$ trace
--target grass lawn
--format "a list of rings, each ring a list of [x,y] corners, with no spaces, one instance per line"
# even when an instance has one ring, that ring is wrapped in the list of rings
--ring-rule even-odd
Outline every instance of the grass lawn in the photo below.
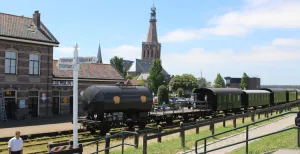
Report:
[[[279,149],[285,148],[292,149],[298,149],[297,144],[297,131],[298,130],[295,129],[291,130],[273,135],[262,138],[249,144],[249,154],[256,154],[266,152],[275,151]],[[244,154],[245,152],[245,146],[231,152],[230,154]]]
[[[175,153],[189,149],[193,147],[194,147],[195,140],[211,135],[211,131],[209,129],[207,125],[206,127],[204,127],[200,128],[199,134],[196,134],[194,129],[187,131],[186,130],[185,140],[185,144],[187,148],[183,149],[181,147],[181,141],[179,137],[179,133],[170,135],[168,136],[162,137],[162,143],[157,143],[156,139],[155,139],[148,141],[148,145],[147,152],[151,154],[156,154]],[[215,127],[215,133],[218,133],[229,130],[233,128],[232,121],[228,122],[225,123],[227,127],[223,127],[221,123],[216,124]],[[132,147],[125,146],[125,153],[135,154],[139,154],[142,153],[142,140],[140,139],[139,143],[139,147],[140,148],[136,149]],[[238,129],[240,130],[233,131],[229,133],[218,136],[217,136],[216,140],[242,131],[246,129]],[[121,152],[119,148],[115,150],[113,148],[110,152],[110,153],[115,154],[120,154]],[[273,121],[283,117],[279,117],[273,119],[269,121],[262,122],[256,125],[256,126]],[[241,119],[237,119],[237,127],[240,126],[244,125]],[[251,123],[251,121],[250,116],[249,118],[245,118],[245,124],[247,124]],[[203,142],[199,142],[199,144],[203,144]],[[208,142],[213,140],[214,139],[210,139]],[[255,118],[257,121],[257,114]],[[262,120],[264,116],[261,116]]]

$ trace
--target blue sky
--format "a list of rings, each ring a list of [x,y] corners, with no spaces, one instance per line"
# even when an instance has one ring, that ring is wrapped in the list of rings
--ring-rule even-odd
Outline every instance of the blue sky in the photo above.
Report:
[[[169,1],[155,0],[155,5],[157,9],[157,25],[159,40],[162,44],[162,58],[164,68],[171,74],[177,74],[190,73],[199,78],[201,69],[204,77],[211,81],[215,79],[217,72],[224,76],[240,77],[244,71],[250,76],[260,77],[262,84],[299,84],[300,36],[300,0],[228,0],[224,1],[216,0],[199,0],[189,1],[175,0]],[[108,63],[110,58],[115,55],[131,60],[140,58],[142,41],[145,41],[149,25],[150,9],[152,5],[152,0],[99,0],[79,1],[63,0],[43,1],[37,0],[25,1],[12,0],[1,2],[0,11],[6,13],[31,17],[35,10],[40,10],[42,21],[60,42],[60,46],[54,50],[54,58],[72,56],[72,47],[77,41],[80,49],[79,56],[96,56],[100,40],[104,63]]]

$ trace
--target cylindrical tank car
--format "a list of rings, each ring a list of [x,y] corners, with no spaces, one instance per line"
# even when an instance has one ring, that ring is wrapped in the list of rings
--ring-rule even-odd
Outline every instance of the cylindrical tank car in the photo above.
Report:
[[[152,107],[153,97],[151,92],[148,88],[140,86],[132,86],[122,85],[112,86],[96,85],[87,87],[82,96],[83,109],[87,114],[86,120],[82,123],[87,129],[93,133],[97,130],[100,130],[100,134],[104,135],[111,130],[109,129],[114,126],[119,126],[125,124],[130,128],[134,127],[134,125],[138,125],[140,129],[144,129],[148,121],[148,112],[150,112]]]

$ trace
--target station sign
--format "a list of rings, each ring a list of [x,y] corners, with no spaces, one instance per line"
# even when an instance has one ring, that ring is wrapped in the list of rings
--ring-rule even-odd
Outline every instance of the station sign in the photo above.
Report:
[[[96,63],[97,61],[97,57],[92,56],[90,57],[78,57],[78,62],[79,64],[86,63]],[[74,58],[72,57],[65,57],[63,58],[59,58],[58,63],[59,64],[73,64],[74,62],[73,63]]]
[[[74,65],[73,64],[59,63],[58,62],[57,67],[58,69],[63,70],[73,70],[74,69]]]

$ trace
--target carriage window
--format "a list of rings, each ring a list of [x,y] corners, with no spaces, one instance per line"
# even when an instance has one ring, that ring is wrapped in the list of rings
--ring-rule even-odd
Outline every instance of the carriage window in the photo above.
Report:
[[[231,95],[229,93],[228,97],[228,101],[231,102]]]
[[[240,101],[240,95],[238,95],[238,101]]]

